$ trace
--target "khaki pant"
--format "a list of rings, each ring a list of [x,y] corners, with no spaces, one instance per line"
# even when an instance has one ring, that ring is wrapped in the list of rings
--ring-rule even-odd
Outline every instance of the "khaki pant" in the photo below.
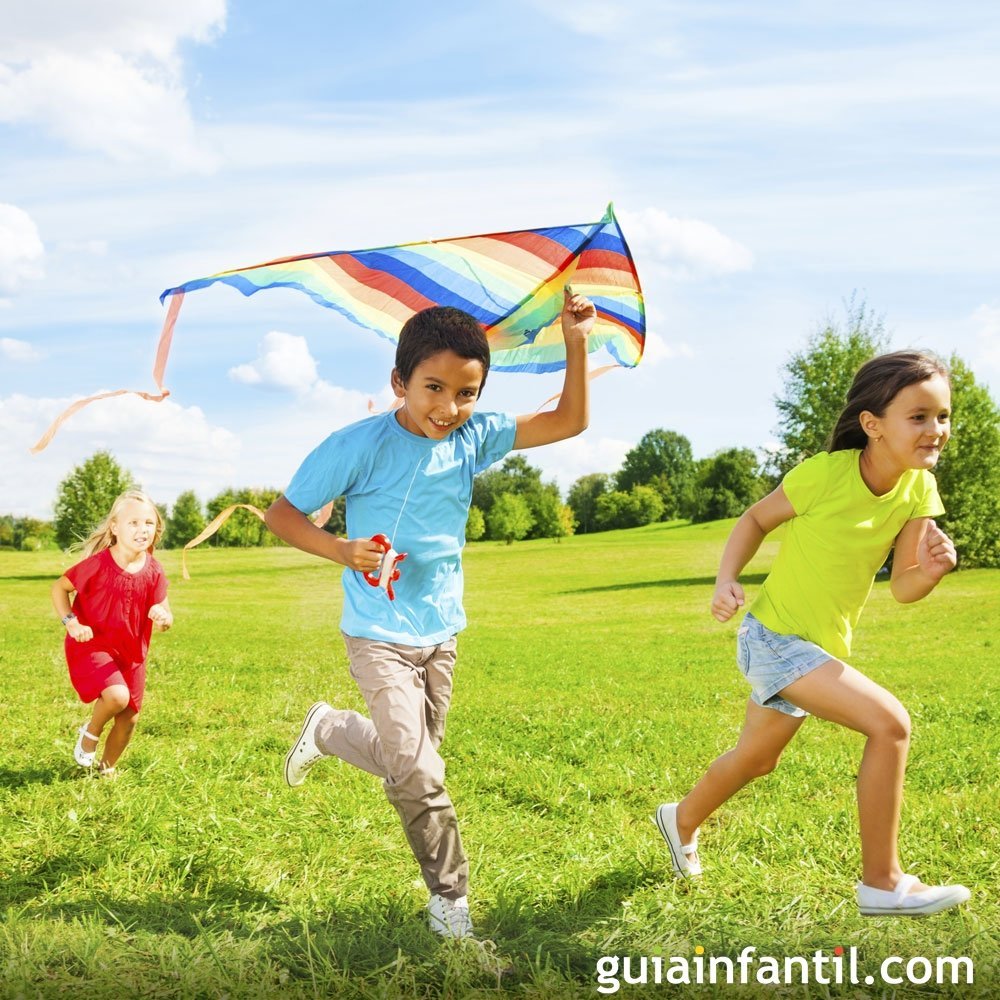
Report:
[[[315,736],[318,749],[382,778],[385,794],[398,813],[428,889],[451,900],[467,894],[468,864],[462,849],[455,811],[444,787],[445,765],[438,749],[444,737],[446,716],[450,702],[457,642],[454,637],[435,647],[414,647],[344,635],[352,674],[367,704],[370,718],[350,710],[332,710],[317,724]]]

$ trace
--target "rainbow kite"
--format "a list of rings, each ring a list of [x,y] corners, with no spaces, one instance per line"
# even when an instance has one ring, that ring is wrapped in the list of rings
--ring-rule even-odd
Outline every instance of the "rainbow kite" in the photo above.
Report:
[[[455,306],[468,312],[484,325],[491,348],[491,368],[501,371],[550,372],[565,368],[565,352],[559,321],[565,284],[594,301],[598,317],[587,342],[590,353],[604,347],[618,366],[633,367],[641,360],[645,335],[644,305],[636,269],[611,205],[602,219],[592,223],[419,242],[357,251],[338,251],[283,258],[192,280],[163,292],[160,301],[171,300],[152,373],[160,392],[137,394],[157,402],[170,394],[163,386],[163,376],[179,308],[186,293],[221,282],[249,296],[265,288],[298,288],[318,303],[395,342],[405,321],[417,311],[436,305]],[[55,423],[32,450],[42,450],[66,417],[93,400],[130,392],[120,390],[75,402]]]

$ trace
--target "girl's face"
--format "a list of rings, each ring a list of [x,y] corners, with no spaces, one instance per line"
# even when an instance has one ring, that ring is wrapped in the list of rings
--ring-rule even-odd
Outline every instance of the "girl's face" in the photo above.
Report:
[[[941,451],[950,436],[951,395],[949,381],[938,373],[923,381],[907,386],[895,396],[880,418],[867,411],[861,414],[862,425],[869,436],[869,447],[878,447],[902,468],[917,469],[931,469],[937,464]]]
[[[157,513],[148,503],[136,500],[126,500],[120,507],[116,515],[110,522],[110,527],[115,539],[115,543],[126,550],[137,553],[146,550],[153,544],[157,528]]]
[[[404,385],[394,370],[392,378],[395,394],[404,401],[396,416],[400,425],[413,434],[437,440],[442,440],[467,421],[474,411],[483,379],[483,365],[479,360],[460,357],[449,349],[433,355],[416,366],[408,382]]]

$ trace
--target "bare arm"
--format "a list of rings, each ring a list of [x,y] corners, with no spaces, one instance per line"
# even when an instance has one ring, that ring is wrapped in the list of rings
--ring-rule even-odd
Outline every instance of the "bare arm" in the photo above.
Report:
[[[566,366],[562,393],[554,410],[518,416],[516,420],[516,433],[513,449],[523,449],[548,444],[574,436],[582,432],[589,424],[589,381],[587,375],[587,339],[596,319],[596,310],[592,302],[584,296],[571,294],[567,285],[562,314],[562,328],[566,349]]]
[[[906,522],[896,539],[890,588],[894,597],[899,603],[911,603],[921,599],[931,592],[943,576],[952,570],[958,561],[953,542],[936,524],[932,518],[917,518]]]
[[[58,616],[63,619],[71,614],[69,595],[77,589],[67,577],[61,576],[53,585],[51,592],[52,602]],[[64,624],[69,636],[79,642],[85,642],[93,639],[93,632],[90,626],[83,625],[74,617]]]
[[[295,507],[282,496],[272,503],[265,515],[265,522],[270,531],[282,540],[303,551],[329,560],[354,570],[370,572],[375,570],[381,561],[382,549],[369,539],[350,539],[336,537],[313,524],[309,517]]]
[[[738,581],[739,575],[756,553],[765,537],[778,526],[794,517],[795,511],[780,485],[767,496],[747,509],[734,526],[724,549],[716,581],[716,587],[711,606],[712,615],[721,622],[728,621],[745,602],[745,595],[742,586]]]

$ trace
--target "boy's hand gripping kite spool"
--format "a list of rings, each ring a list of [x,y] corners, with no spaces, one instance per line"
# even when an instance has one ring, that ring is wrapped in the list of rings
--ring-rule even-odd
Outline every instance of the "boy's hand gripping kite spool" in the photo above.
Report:
[[[407,553],[399,553],[394,550],[388,538],[383,534],[376,534],[370,539],[382,549],[383,554],[379,568],[373,573],[364,572],[363,577],[372,586],[385,590],[390,600],[394,600],[393,582],[399,579],[400,571],[396,566],[406,558]]]

